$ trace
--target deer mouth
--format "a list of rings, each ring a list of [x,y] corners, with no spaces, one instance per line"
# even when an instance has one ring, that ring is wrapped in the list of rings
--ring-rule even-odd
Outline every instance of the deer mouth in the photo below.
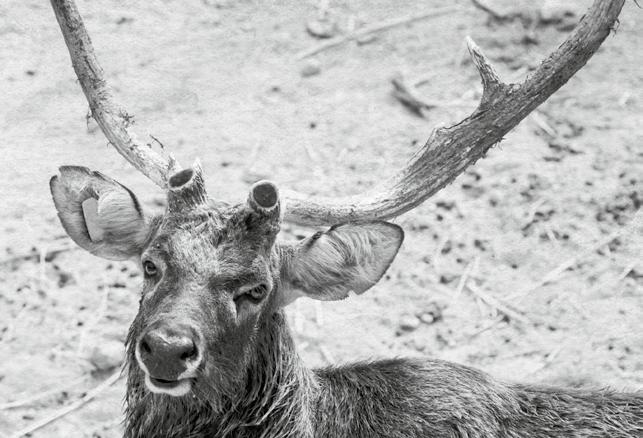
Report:
[[[186,378],[175,380],[168,380],[152,377],[146,373],[145,378],[145,382],[147,387],[151,392],[159,394],[166,394],[172,396],[179,397],[185,395],[190,392],[192,384],[192,379]]]
[[[185,380],[184,379],[178,380],[167,380],[158,378],[150,377],[150,380],[155,386],[163,388],[171,388],[175,387],[180,384],[181,380]]]

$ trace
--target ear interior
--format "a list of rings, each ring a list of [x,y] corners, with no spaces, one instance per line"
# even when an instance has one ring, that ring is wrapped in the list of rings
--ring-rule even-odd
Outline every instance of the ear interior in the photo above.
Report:
[[[104,237],[104,232],[98,225],[98,201],[94,198],[89,198],[81,203],[82,208],[83,216],[88,233],[91,241],[95,242],[102,241]]]
[[[51,193],[62,224],[70,237],[81,247],[98,256],[115,260],[125,260],[139,253],[149,230],[148,222],[142,212],[136,198],[131,191],[116,181],[98,172],[93,172],[83,167],[65,166],[60,168],[60,175],[52,177],[50,184]]]
[[[397,254],[404,237],[403,230],[399,226],[386,222],[378,221],[364,223],[346,224],[333,227],[324,233],[317,233],[299,243],[290,255],[290,259],[283,264],[282,272],[284,293],[283,303],[287,304],[301,295],[320,300],[338,300],[347,297],[351,291],[359,295],[377,283],[384,274]]]

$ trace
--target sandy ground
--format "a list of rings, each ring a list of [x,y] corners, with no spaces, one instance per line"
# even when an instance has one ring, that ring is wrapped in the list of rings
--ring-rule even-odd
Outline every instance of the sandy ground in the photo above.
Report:
[[[584,69],[482,160],[430,201],[396,220],[407,232],[405,244],[385,278],[366,295],[337,303],[296,302],[289,311],[302,355],[311,366],[375,357],[423,355],[463,362],[509,380],[643,389],[643,223],[634,217],[643,200],[643,57],[643,12],[628,0],[618,28]],[[147,1],[79,1],[100,60],[118,97],[135,119],[141,137],[152,133],[185,164],[199,157],[209,178],[209,193],[227,200],[242,201],[251,182],[267,176],[285,187],[323,196],[358,193],[401,167],[435,127],[459,121],[474,108],[482,86],[462,44],[470,34],[496,63],[501,76],[517,82],[566,37],[565,26],[543,25],[527,29],[520,21],[496,25],[463,0],[462,11],[381,32],[373,39],[341,45],[304,62],[294,59],[296,54],[321,42],[306,32],[306,23],[320,17],[319,2]],[[156,208],[163,195],[111,149],[95,124],[86,121],[87,105],[72,72],[66,49],[48,2],[33,0],[5,0],[0,6],[0,152],[4,163],[0,182],[0,436],[8,436],[75,402],[118,368],[125,333],[137,309],[140,275],[135,265],[103,261],[79,250],[65,250],[45,261],[20,256],[70,247],[49,199],[48,180],[62,164],[78,164],[105,172],[132,188],[147,207]],[[32,435],[36,437],[119,437],[124,383],[121,379],[85,405]],[[330,2],[329,15],[338,32],[442,5],[439,1],[377,1]],[[392,97],[390,79],[399,72],[423,82],[418,93],[441,104],[418,118]],[[287,225],[283,238],[295,239],[311,231]],[[40,398],[9,408],[5,403],[41,394]]]

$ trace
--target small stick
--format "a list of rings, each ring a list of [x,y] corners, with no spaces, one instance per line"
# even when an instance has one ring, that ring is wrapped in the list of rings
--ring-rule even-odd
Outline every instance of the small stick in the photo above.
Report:
[[[473,261],[468,264],[459,280],[457,287],[452,299],[452,302],[454,302],[458,299],[465,287],[474,267],[475,261]]]
[[[399,75],[390,80],[394,88],[393,96],[416,115],[420,117],[424,117],[421,111],[423,109],[430,109],[438,106],[438,104],[434,102],[429,102],[419,97],[415,89],[407,84],[402,76]]]
[[[625,279],[630,272],[635,268],[637,263],[636,261],[631,261],[633,262],[628,263],[618,276],[610,280],[602,282],[595,286],[590,289],[590,294],[609,286],[613,288],[618,285],[621,281]]]
[[[498,317],[485,326],[481,328],[467,337],[469,341],[470,340],[491,329],[498,324],[505,318],[503,317]]]
[[[629,263],[628,263],[619,276],[618,275],[617,281],[620,281],[626,278],[629,273],[635,268],[637,264],[636,260],[633,261]]]
[[[423,75],[424,76],[417,77],[412,81],[413,85],[414,88],[418,88],[428,83],[435,77],[436,77],[436,73],[430,73]]]
[[[406,82],[402,75],[399,74],[390,80],[394,88],[392,95],[397,99],[414,113],[420,117],[424,117],[421,111],[423,109],[430,109],[438,107],[464,107],[471,106],[474,104],[461,101],[439,101],[427,100],[420,97],[417,92],[417,86],[414,86]]]
[[[473,283],[466,284],[466,286],[469,290],[489,305],[510,318],[526,325],[533,325],[533,323],[520,312],[512,309],[509,305],[505,304],[499,299],[487,293]]]
[[[471,0],[474,6],[479,9],[485,12],[491,16],[495,19],[501,21],[508,17],[496,11],[488,5],[478,0]]]
[[[540,198],[540,199],[534,202],[530,207],[526,218],[522,227],[523,230],[529,227],[532,223],[540,207],[548,201],[544,198]]]
[[[148,134],[153,140],[154,141],[162,148],[160,149],[165,149],[165,147],[163,143],[157,138],[151,134]]]
[[[60,385],[54,388],[17,400],[5,403],[0,405],[0,410],[6,410],[21,407],[52,396],[68,390],[73,387],[85,381],[88,377],[84,376],[69,383],[65,383],[64,385]]]
[[[602,247],[610,243],[617,238],[627,230],[636,226],[640,219],[641,215],[637,214],[633,220],[627,226],[612,233],[605,238],[600,240],[595,244],[579,254],[568,259],[549,272],[539,281],[535,284],[527,288],[512,295],[510,299],[518,298],[521,299],[538,288],[555,281],[560,277],[562,273],[575,266],[583,260],[593,254]]]
[[[323,345],[320,345],[319,348],[321,354],[325,361],[329,364],[335,364],[335,359],[331,352]]]
[[[304,148],[309,159],[313,162],[318,162],[319,160],[317,153],[314,150],[311,146],[311,145],[307,138],[303,143]]]
[[[527,375],[533,375],[541,371],[549,366],[559,354],[566,345],[560,345],[549,352],[545,357],[543,362],[527,373]]]
[[[90,401],[118,381],[122,376],[121,370],[118,370],[107,379],[93,389],[87,392],[85,396],[48,416],[17,432],[10,436],[9,438],[19,438],[32,433],[74,411],[78,409]]]
[[[537,126],[551,138],[557,138],[558,134],[555,128],[550,125],[542,113],[538,111],[534,111],[531,115],[531,119],[535,122]]]
[[[560,246],[560,243],[556,237],[554,232],[549,224],[543,222],[542,226],[547,236],[551,242],[557,246]]]
[[[416,21],[432,17],[436,17],[448,13],[463,10],[459,7],[450,6],[412,15],[390,19],[377,24],[365,27],[359,30],[343,36],[332,38],[316,46],[301,52],[296,55],[296,59],[301,60],[326,50],[337,46],[349,41],[358,39],[364,36]]]

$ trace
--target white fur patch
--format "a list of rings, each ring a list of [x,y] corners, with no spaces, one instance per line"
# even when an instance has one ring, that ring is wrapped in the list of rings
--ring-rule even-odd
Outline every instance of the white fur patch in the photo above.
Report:
[[[115,190],[101,194],[98,202],[97,211],[98,225],[104,232],[116,235],[126,235],[130,238],[137,237],[144,222],[134,204],[133,200],[128,192],[124,190]]]
[[[166,394],[171,396],[178,397],[183,396],[189,393],[191,389],[192,382],[188,379],[180,380],[176,386],[169,388],[163,388],[155,386],[152,382],[150,377],[146,372],[145,377],[145,383],[150,392],[160,394]]]
[[[98,209],[98,201],[93,198],[89,198],[82,202],[82,208],[83,214],[85,221],[86,226],[90,239],[94,242],[98,242],[103,240],[104,234],[104,230],[99,226]]]

